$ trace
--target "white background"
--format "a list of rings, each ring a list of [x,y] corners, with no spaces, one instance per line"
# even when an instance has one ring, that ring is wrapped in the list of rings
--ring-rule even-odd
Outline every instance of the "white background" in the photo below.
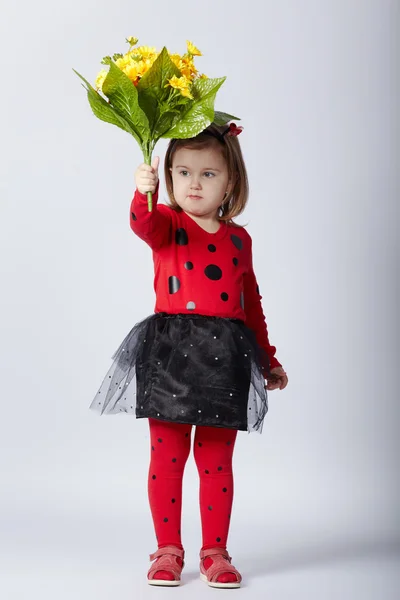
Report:
[[[146,585],[149,553],[157,549],[147,498],[147,473],[150,449],[147,421],[123,414],[100,417],[87,409],[111,363],[111,356],[133,324],[153,312],[154,298],[151,250],[129,230],[129,208],[134,189],[134,171],[143,158],[135,141],[126,133],[94,117],[74,68],[93,83],[104,55],[127,51],[126,36],[138,36],[140,43],[184,54],[187,38],[202,50],[196,66],[210,77],[228,76],[217,96],[215,108],[240,116],[244,130],[240,138],[250,178],[250,203],[238,222],[246,225],[253,238],[254,259],[270,336],[290,380],[286,390],[269,392],[269,410],[262,435],[239,433],[234,457],[235,495],[228,548],[243,578],[242,598],[335,598],[394,599],[400,552],[399,485],[398,311],[399,301],[399,2],[387,0],[222,1],[114,2],[81,0],[64,3],[3,1],[0,20],[1,68],[0,255],[1,259],[0,594],[4,600],[141,598],[174,593],[193,598],[214,592],[198,580],[198,552],[201,545],[197,473],[191,456],[185,473],[182,535],[187,557],[183,586],[173,593]],[[155,152],[163,158],[165,142],[159,144]],[[162,185],[160,202],[167,199]]]

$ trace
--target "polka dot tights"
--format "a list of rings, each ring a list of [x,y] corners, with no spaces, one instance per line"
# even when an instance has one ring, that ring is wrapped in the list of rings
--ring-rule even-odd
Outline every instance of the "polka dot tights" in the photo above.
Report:
[[[169,544],[182,548],[181,533],[182,487],[184,469],[190,453],[192,425],[180,424],[149,418],[151,445],[151,458],[148,477],[148,496],[159,549]],[[232,457],[238,430],[223,428],[196,426],[193,444],[193,453],[200,480],[200,492],[199,496],[202,531],[202,550],[218,547],[226,549],[234,489],[232,467]],[[173,579],[172,574],[164,571],[160,571],[155,574],[157,579]],[[223,574],[217,579],[222,582],[235,581],[235,576],[231,574]],[[212,563],[212,559],[206,558],[204,565],[207,570]]]

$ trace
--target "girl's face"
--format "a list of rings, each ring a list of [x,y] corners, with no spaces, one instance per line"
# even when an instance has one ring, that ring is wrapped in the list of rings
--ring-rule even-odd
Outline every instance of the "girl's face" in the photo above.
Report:
[[[192,216],[212,220],[217,220],[218,210],[224,199],[225,192],[230,191],[228,171],[227,166],[221,152],[211,147],[204,149],[196,149],[180,148],[174,153],[171,170],[174,197],[177,203],[184,211]]]

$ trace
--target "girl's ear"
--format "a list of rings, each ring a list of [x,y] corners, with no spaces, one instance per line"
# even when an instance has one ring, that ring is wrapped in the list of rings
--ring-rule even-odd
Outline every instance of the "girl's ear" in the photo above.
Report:
[[[172,168],[170,166],[169,170],[172,174]]]

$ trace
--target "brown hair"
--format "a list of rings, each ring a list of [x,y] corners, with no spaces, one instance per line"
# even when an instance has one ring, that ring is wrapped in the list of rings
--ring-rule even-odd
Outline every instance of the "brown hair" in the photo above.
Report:
[[[177,203],[173,194],[172,176],[170,170],[175,152],[180,148],[201,149],[211,145],[221,151],[227,165],[229,178],[234,184],[231,192],[222,203],[218,213],[218,221],[223,221],[230,225],[242,227],[231,220],[241,214],[246,207],[249,191],[247,173],[239,141],[237,136],[221,135],[227,129],[227,125],[221,126],[211,124],[196,137],[185,139],[171,139],[167,148],[164,164],[164,172],[166,187],[170,202],[168,206],[178,212],[183,211]]]

